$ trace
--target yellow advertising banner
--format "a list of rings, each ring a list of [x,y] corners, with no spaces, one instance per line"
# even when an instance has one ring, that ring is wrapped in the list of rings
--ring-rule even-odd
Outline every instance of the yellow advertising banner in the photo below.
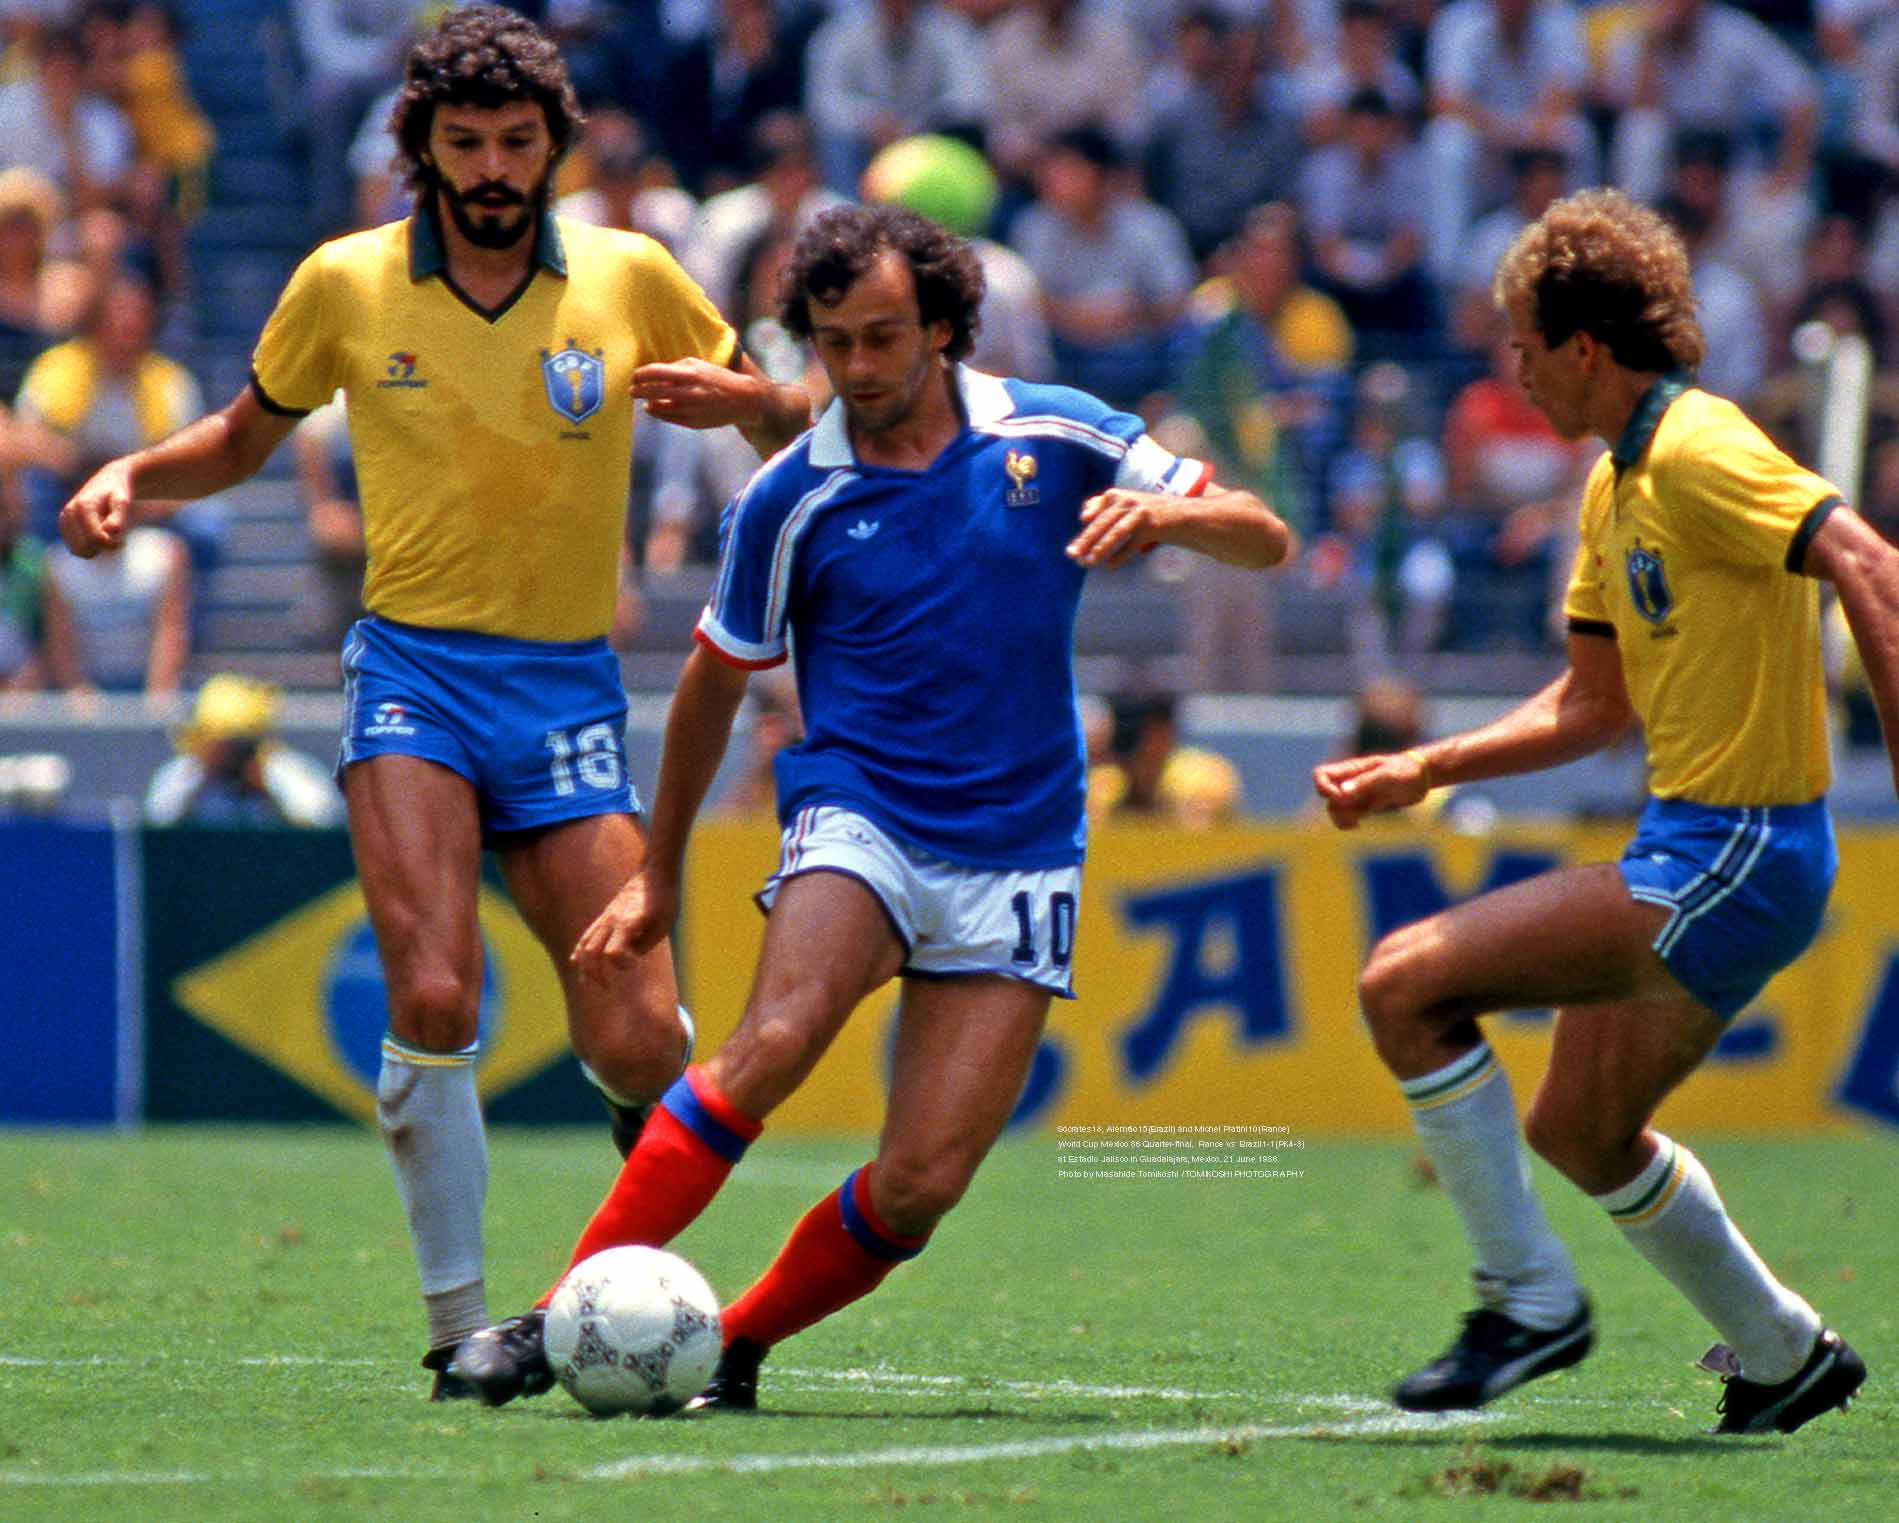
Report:
[[[388,1007],[362,889],[352,878],[303,904],[298,910],[175,979],[170,992],[180,1007],[239,1048],[283,1073],[345,1114],[375,1124],[377,1075]],[[545,1069],[568,1051],[566,1014],[558,978],[542,947],[503,894],[484,884],[476,902],[485,958],[480,1011],[479,1093],[491,1099]]]
[[[1509,827],[1479,838],[1383,821],[1346,836],[1319,825],[1233,827],[1202,833],[1128,826],[1096,831],[1084,880],[1075,949],[1076,1000],[1055,1002],[1041,1055],[1016,1115],[1026,1125],[1283,1126],[1301,1134],[1395,1132],[1410,1126],[1394,1083],[1375,1057],[1357,1015],[1356,974],[1382,932],[1475,893],[1563,864],[1615,859],[1628,833],[1614,826]],[[1842,868],[1826,925],[1814,946],[1738,1017],[1712,1059],[1665,1105],[1658,1124],[1683,1130],[1835,1130],[1866,1122],[1899,1127],[1899,897],[1889,887],[1899,832],[1842,832]],[[705,822],[694,837],[681,930],[681,970],[706,1054],[738,1022],[764,926],[750,897],[776,862],[776,835],[770,823]],[[895,986],[864,1003],[810,1081],[772,1120],[775,1130],[874,1132],[882,1116],[884,1057],[898,1001]],[[1486,1023],[1523,1105],[1543,1071],[1551,1023],[1548,1011],[1501,1014]]]

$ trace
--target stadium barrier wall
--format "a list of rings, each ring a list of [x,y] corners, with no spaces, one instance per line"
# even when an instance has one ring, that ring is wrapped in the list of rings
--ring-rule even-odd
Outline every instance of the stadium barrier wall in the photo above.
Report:
[[[1078,1000],[1058,1002],[1015,1120],[1033,1127],[1282,1127],[1297,1135],[1407,1131],[1396,1089],[1375,1059],[1356,1016],[1355,979],[1366,950],[1382,932],[1472,893],[1564,863],[1613,858],[1625,831],[1606,825],[1509,826],[1481,838],[1379,823],[1346,837],[1316,825],[1237,827],[1197,834],[1128,827],[1098,831],[1080,906],[1074,957]],[[372,1123],[384,995],[360,892],[341,832],[170,830],[0,820],[0,893],[4,903],[0,1122],[354,1119]],[[1899,902],[1888,886],[1899,831],[1843,830],[1840,880],[1818,943],[1737,1020],[1710,1064],[1667,1103],[1662,1123],[1682,1130],[1831,1131],[1867,1124],[1899,1131]],[[480,1085],[498,1122],[597,1121],[599,1109],[568,1055],[559,987],[547,958],[491,878],[479,901],[486,960]],[[680,929],[681,970],[707,1053],[737,1021],[764,923],[749,898],[777,858],[770,823],[707,822],[696,835]],[[879,1123],[895,987],[866,1002],[809,1084],[773,1120],[776,1130],[873,1133]],[[1547,1011],[1496,1018],[1490,1037],[1525,1100],[1547,1056]]]

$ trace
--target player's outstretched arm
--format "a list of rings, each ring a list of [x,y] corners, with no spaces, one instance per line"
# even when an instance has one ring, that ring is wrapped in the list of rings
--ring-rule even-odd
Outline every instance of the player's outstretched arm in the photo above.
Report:
[[[87,480],[61,510],[59,528],[63,541],[74,554],[86,559],[123,545],[134,501],[144,501],[153,512],[225,489],[253,475],[299,420],[267,411],[248,387],[221,410],[205,416],[146,449],[106,463]]]
[[[1314,785],[1335,826],[1353,829],[1365,815],[1406,807],[1419,801],[1434,787],[1547,769],[1599,750],[1623,734],[1635,717],[1625,686],[1614,639],[1592,634],[1572,634],[1569,639],[1569,669],[1538,693],[1488,725],[1403,752],[1375,754],[1325,763],[1313,770]]]
[[[1895,790],[1899,792],[1899,552],[1850,509],[1835,508],[1808,545],[1803,571],[1834,583],[1863,664],[1892,763]]]
[[[654,417],[697,430],[735,425],[762,458],[770,458],[807,428],[810,422],[810,399],[803,387],[771,381],[750,357],[741,353],[732,367],[723,367],[697,357],[642,366],[634,372],[633,394]]]
[[[1086,567],[1108,569],[1120,566],[1142,550],[1172,543],[1234,565],[1261,568],[1282,564],[1294,550],[1294,537],[1288,525],[1252,492],[1222,488],[1216,483],[1193,497],[1112,488],[1085,501],[1080,512],[1081,529],[1066,549],[1070,557]]]
[[[583,977],[602,977],[656,946],[670,931],[677,913],[685,849],[692,825],[725,753],[734,719],[749,680],[748,671],[728,665],[704,646],[696,643],[684,666],[668,716],[644,862],[578,940],[570,959]]]

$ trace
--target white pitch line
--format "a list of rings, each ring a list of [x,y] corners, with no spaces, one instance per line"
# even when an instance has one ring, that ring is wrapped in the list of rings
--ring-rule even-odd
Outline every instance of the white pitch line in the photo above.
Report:
[[[1172,1387],[1090,1384],[1064,1379],[1037,1381],[995,1379],[978,1376],[921,1375],[882,1369],[827,1370],[776,1365],[772,1371],[774,1381],[781,1376],[800,1380],[868,1387],[887,1392],[920,1389],[998,1391],[1035,1396],[1083,1396],[1110,1399],[1138,1398],[1174,1401],[1255,1399],[1259,1391],[1203,1391]]]
[[[824,1370],[806,1367],[774,1366],[772,1376],[810,1383],[842,1384],[890,1393],[935,1390],[991,1390],[1034,1396],[1051,1395],[1184,1401],[1202,1399],[1251,1399],[1261,1393],[1245,1391],[1197,1391],[1184,1388],[1088,1384],[1062,1379],[1042,1382],[969,1376],[915,1374],[883,1369]],[[191,1358],[173,1362],[196,1366],[283,1367],[376,1367],[390,1364],[386,1359],[274,1354],[222,1360]],[[94,1356],[59,1358],[0,1355],[0,1367],[59,1369],[126,1365],[137,1362],[133,1357]]]
[[[1274,1425],[1253,1424],[1166,1430],[1140,1430],[1019,1440],[983,1445],[901,1446],[842,1454],[759,1454],[724,1456],[655,1456],[631,1458],[578,1473],[581,1480],[617,1480],[646,1475],[679,1475],[721,1472],[756,1474],[787,1470],[874,1469],[902,1466],[941,1466],[1041,1458],[1094,1449],[1135,1450],[1293,1438],[1342,1438],[1412,1431],[1440,1431],[1451,1424],[1440,1417],[1403,1413],[1391,1413],[1332,1424]],[[1484,1414],[1465,1414],[1458,1427],[1485,1421]]]
[[[579,1472],[576,1480],[613,1481],[639,1476],[714,1473],[756,1474],[790,1470],[860,1470],[897,1466],[934,1467],[1050,1457],[1082,1450],[1144,1451],[1162,1448],[1285,1439],[1348,1438],[1403,1432],[1430,1432],[1487,1422],[1492,1414],[1467,1413],[1436,1416],[1381,1411],[1332,1423],[1238,1425],[1061,1436],[978,1445],[900,1446],[842,1454],[747,1454],[723,1456],[651,1456],[630,1458]],[[180,1487],[250,1482],[255,1477],[241,1473],[107,1471],[71,1474],[0,1471],[0,1488]],[[322,1480],[407,1481],[441,1479],[441,1472],[388,1467],[363,1467],[323,1473]],[[1383,1405],[1369,1398],[1341,1395],[1292,1398],[1296,1405],[1332,1406],[1357,1412]]]
[[[244,1356],[232,1362],[245,1367],[303,1366],[367,1367],[392,1365],[390,1360],[366,1357],[338,1358],[323,1356],[287,1355]]]
[[[11,1487],[196,1486],[255,1482],[260,1477],[240,1472],[219,1473],[185,1472],[130,1472],[104,1471],[78,1474],[50,1474],[34,1472],[0,1472],[0,1490]],[[439,1480],[448,1478],[442,1471],[429,1472],[384,1467],[370,1468],[365,1467],[323,1472],[312,1478],[329,1481],[354,1480],[391,1481]]]
[[[389,1366],[390,1360],[374,1358],[339,1358],[326,1356],[289,1355],[242,1356],[234,1359],[187,1358],[167,1361],[174,1364],[221,1367],[231,1364],[244,1367],[303,1366],[364,1367]],[[82,1358],[43,1358],[23,1356],[0,1355],[0,1367],[39,1368],[56,1369],[127,1365],[147,1362],[134,1356],[112,1357],[96,1355]]]
[[[103,1365],[109,1363],[130,1363],[130,1359],[109,1360],[102,1356],[93,1356],[85,1358],[50,1359],[22,1356],[0,1355],[0,1366],[28,1368],[71,1368]]]
[[[28,1472],[0,1472],[0,1488],[43,1486],[95,1487],[120,1485],[133,1486],[191,1486],[207,1484],[220,1478],[189,1472],[158,1473],[146,1472],[98,1472],[82,1474],[40,1474]]]
[[[1051,1381],[1004,1380],[975,1376],[927,1375],[880,1369],[823,1370],[805,1367],[774,1366],[773,1376],[810,1383],[843,1384],[887,1394],[933,1390],[997,1391],[1030,1396],[1073,1396],[1103,1399],[1147,1399],[1173,1401],[1254,1399],[1258,1391],[1198,1391],[1184,1388],[1094,1384],[1058,1379]],[[284,1354],[240,1357],[232,1360],[188,1359],[180,1362],[193,1365],[233,1364],[242,1367],[375,1367],[389,1364],[388,1360]],[[133,1363],[132,1357],[41,1358],[0,1355],[0,1367],[41,1368],[79,1368]]]

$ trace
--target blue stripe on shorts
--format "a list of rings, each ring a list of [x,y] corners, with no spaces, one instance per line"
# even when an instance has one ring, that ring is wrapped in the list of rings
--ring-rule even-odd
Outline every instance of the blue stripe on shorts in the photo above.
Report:
[[[351,627],[343,648],[345,705],[337,774],[378,755],[399,754],[427,759],[458,773],[476,789],[485,844],[498,835],[606,813],[639,812],[639,801],[627,775],[624,746],[627,706],[617,659],[604,639],[575,642],[542,642],[412,626],[370,615]]]
[[[1825,798],[1798,805],[1727,807],[1651,798],[1618,865],[1633,898],[1665,907],[1670,912],[1652,945],[1685,989],[1728,1021],[1755,998],[1771,977],[1801,954],[1818,933],[1839,859]]]

